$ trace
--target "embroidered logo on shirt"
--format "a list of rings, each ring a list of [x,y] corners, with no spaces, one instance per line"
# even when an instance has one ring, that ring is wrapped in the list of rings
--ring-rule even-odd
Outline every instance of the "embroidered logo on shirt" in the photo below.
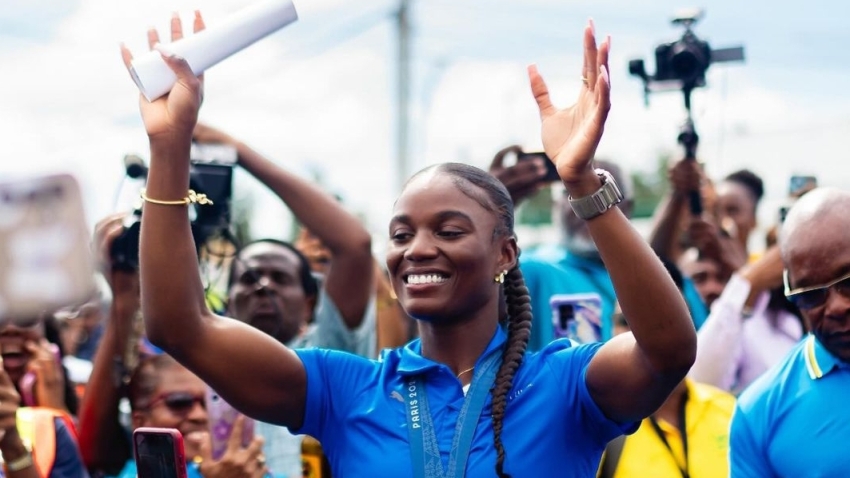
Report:
[[[518,397],[530,389],[533,385],[533,383],[530,383],[525,386],[519,389],[515,392],[511,394],[507,397],[507,402],[510,402]]]
[[[390,395],[390,398],[397,400],[402,403],[405,403],[405,401],[401,394],[397,391],[393,391]]]

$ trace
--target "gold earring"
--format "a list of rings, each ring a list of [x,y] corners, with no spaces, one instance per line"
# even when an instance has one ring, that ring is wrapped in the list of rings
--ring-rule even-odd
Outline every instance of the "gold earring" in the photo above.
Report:
[[[503,271],[501,272],[495,276],[494,281],[501,284],[504,283],[504,279],[507,272],[508,271]]]

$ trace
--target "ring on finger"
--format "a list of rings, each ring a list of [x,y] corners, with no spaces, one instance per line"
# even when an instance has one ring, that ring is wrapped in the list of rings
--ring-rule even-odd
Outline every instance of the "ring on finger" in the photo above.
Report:
[[[581,80],[585,87],[589,87],[589,81],[587,77],[583,76],[582,75]]]
[[[258,464],[258,465],[263,466],[266,464],[266,457],[263,455],[265,454],[261,454],[257,456],[256,460]]]

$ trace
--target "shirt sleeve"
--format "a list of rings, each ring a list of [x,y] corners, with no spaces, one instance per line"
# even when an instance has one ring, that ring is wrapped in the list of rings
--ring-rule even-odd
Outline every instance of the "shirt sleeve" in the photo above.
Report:
[[[306,372],[307,386],[303,424],[299,429],[289,428],[292,434],[305,434],[313,437],[323,443],[334,440],[334,427],[344,424],[343,415],[353,408],[352,402],[366,389],[374,385],[374,376],[370,375],[377,370],[376,362],[344,352],[315,348],[294,350],[301,360]]]
[[[739,404],[735,409],[731,424],[729,451],[730,473],[730,478],[767,478],[778,477],[771,468],[767,459],[764,443],[763,431],[753,425],[751,416],[742,411]]]
[[[709,384],[729,392],[733,388],[743,355],[742,335],[744,306],[751,289],[750,282],[737,275],[733,275],[720,296],[712,306],[710,315],[698,332],[698,342],[696,358],[689,375],[694,381]]]
[[[61,418],[55,418],[56,438],[56,452],[54,464],[49,476],[49,478],[89,478],[88,473],[82,461],[80,453],[77,444]]]
[[[640,422],[618,422],[608,418],[594,401],[589,391],[586,380],[588,365],[603,344],[598,342],[593,344],[573,345],[554,354],[548,363],[554,370],[565,396],[565,403],[578,405],[563,407],[569,414],[573,414],[567,418],[582,429],[585,434],[594,438],[599,445],[603,446],[615,437],[625,434],[630,434],[638,429]]]
[[[376,295],[373,293],[367,306],[361,324],[352,330],[347,327],[337,307],[329,295],[322,289],[319,295],[319,301],[316,311],[314,327],[311,331],[306,346],[344,351],[369,358],[374,358],[376,354]]]

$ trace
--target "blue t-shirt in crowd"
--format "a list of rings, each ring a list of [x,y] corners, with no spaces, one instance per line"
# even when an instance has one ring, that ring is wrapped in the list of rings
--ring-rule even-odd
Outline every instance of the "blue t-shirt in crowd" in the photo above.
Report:
[[[847,444],[850,439],[850,364],[842,362],[825,349],[815,337],[810,335],[793,349],[784,361],[767,372],[749,386],[739,398],[732,421],[730,437],[731,478],[815,477],[824,478],[845,478],[850,475],[850,451]]]
[[[309,434],[320,441],[330,461],[334,478],[368,477],[373,478],[401,478],[413,476],[408,430],[406,397],[407,381],[423,373],[439,449],[446,466],[457,420],[465,397],[460,383],[450,369],[421,355],[421,342],[417,339],[402,348],[383,352],[380,359],[376,361],[336,351],[317,349],[296,350],[305,367],[308,381],[303,427],[293,432]],[[586,383],[587,366],[601,344],[575,345],[562,338],[536,353],[527,352],[508,395],[502,438],[506,454],[505,471],[515,478],[548,476],[571,477],[594,477],[605,445],[616,436],[634,431],[638,423],[618,424],[606,418],[590,396]],[[496,454],[493,439],[491,400],[489,394],[472,440],[466,477],[492,477],[495,473]],[[505,332],[498,328],[482,357],[502,346],[507,338]]]
[[[603,342],[612,337],[612,316],[617,300],[614,288],[607,270],[601,261],[582,257],[572,254],[561,248],[544,248],[521,258],[520,267],[531,298],[532,311],[534,319],[529,344],[529,350],[540,350],[555,338],[549,299],[555,294],[577,294],[593,292],[599,294],[602,302],[601,333]],[[683,293],[696,328],[700,327],[707,317],[708,311],[690,280],[685,280]]]

